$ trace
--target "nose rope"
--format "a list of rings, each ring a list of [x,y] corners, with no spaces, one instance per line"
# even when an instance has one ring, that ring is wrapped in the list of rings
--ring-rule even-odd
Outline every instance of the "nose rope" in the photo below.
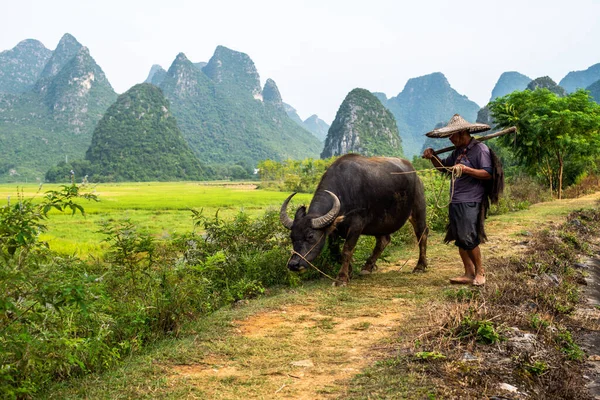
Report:
[[[305,255],[303,255],[297,252],[293,249],[291,250],[291,254],[288,260],[288,264],[294,254],[297,255],[303,260],[311,267],[321,274],[328,278],[329,279],[335,282],[343,282],[338,279],[333,278],[327,274],[322,271],[305,258],[320,242],[324,239],[325,235],[323,232],[321,238],[317,241]]]

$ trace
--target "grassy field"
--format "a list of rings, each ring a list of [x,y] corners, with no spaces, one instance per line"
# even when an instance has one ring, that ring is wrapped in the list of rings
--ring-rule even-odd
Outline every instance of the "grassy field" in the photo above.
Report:
[[[155,183],[131,183],[93,184],[81,190],[97,195],[100,202],[79,201],[86,211],[86,216],[68,214],[52,211],[48,223],[48,231],[41,235],[41,239],[47,242],[53,250],[68,254],[76,254],[82,257],[101,254],[106,246],[103,235],[97,232],[102,221],[118,221],[128,219],[139,229],[149,233],[160,239],[168,237],[173,234],[192,231],[193,225],[190,209],[202,209],[205,216],[213,217],[218,211],[220,218],[229,219],[242,210],[252,216],[260,214],[269,207],[279,208],[288,193],[256,189],[254,184],[224,182],[220,183],[182,182]],[[22,192],[24,197],[42,197],[45,191],[58,189],[59,185],[46,185],[28,184],[16,186],[12,184],[1,184],[0,189],[0,197],[3,205],[10,195],[11,202],[18,200],[18,194]],[[312,195],[298,194],[294,200],[308,204]]]
[[[443,234],[434,231],[429,239],[429,270],[422,274],[410,273],[418,254],[416,246],[403,247],[392,252],[387,262],[381,261],[377,273],[367,277],[356,277],[346,288],[332,287],[328,279],[306,282],[294,289],[270,289],[267,296],[226,307],[206,317],[192,321],[181,331],[179,337],[162,341],[146,351],[130,358],[119,368],[54,387],[44,398],[55,399],[97,398],[102,399],[130,398],[191,399],[395,399],[462,398],[438,396],[436,377],[407,372],[403,365],[400,350],[418,342],[422,336],[437,328],[447,291],[458,290],[447,279],[463,271],[455,247],[442,244]],[[523,251],[524,232],[548,229],[563,221],[572,210],[597,206],[600,197],[599,193],[581,198],[537,204],[526,210],[488,218],[490,241],[483,246],[484,260],[515,255]],[[488,398],[499,393],[491,387],[482,389],[481,396],[469,398]],[[489,287],[497,280],[496,271],[488,269]],[[470,367],[477,377],[477,363]]]

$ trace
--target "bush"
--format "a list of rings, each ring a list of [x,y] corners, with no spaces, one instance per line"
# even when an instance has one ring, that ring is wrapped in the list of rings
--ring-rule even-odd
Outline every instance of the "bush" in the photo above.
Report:
[[[50,208],[84,210],[72,200],[80,196],[77,186],[69,186],[58,192],[48,192],[39,205],[20,197],[18,202],[0,208],[0,249],[2,253],[0,269],[0,360],[0,391],[8,398],[32,397],[50,382],[105,369],[117,363],[126,355],[160,338],[177,334],[183,322],[200,316],[238,300],[259,295],[269,286],[282,284],[293,285],[298,282],[297,276],[288,272],[285,262],[288,256],[289,243],[288,232],[280,225],[277,211],[269,211],[259,218],[252,219],[240,212],[233,221],[227,222],[218,217],[206,218],[199,212],[194,212],[194,222],[202,231],[179,236],[170,241],[160,242],[138,229],[128,220],[102,223],[101,230],[110,246],[103,259],[86,261],[56,254],[38,241],[38,233],[45,229],[46,214]]]

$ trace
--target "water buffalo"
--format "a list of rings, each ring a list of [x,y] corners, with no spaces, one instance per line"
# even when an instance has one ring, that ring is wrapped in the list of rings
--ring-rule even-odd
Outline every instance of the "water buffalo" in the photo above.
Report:
[[[304,205],[297,210],[293,221],[286,212],[289,201],[296,193],[291,194],[282,204],[280,212],[280,222],[291,231],[291,238],[293,245],[293,254],[288,263],[288,268],[293,271],[298,271],[308,267],[308,263],[315,259],[323,249],[327,237],[331,254],[341,259],[341,267],[336,280],[336,285],[346,285],[350,278],[352,255],[360,235],[370,235],[376,237],[376,244],[372,254],[367,260],[361,271],[361,275],[370,274],[373,270],[377,260],[390,241],[390,235],[402,227],[409,219],[419,240],[419,259],[414,271],[424,271],[427,265],[426,256],[427,237],[426,214],[426,205],[423,185],[410,162],[399,158],[377,157],[368,158],[357,154],[347,154],[336,160],[323,175],[307,211]],[[345,239],[341,256],[338,241],[339,237]]]

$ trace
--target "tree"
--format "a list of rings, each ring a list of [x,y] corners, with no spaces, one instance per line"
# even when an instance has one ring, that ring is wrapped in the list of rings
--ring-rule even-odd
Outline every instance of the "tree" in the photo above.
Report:
[[[595,158],[600,152],[600,105],[596,104],[586,90],[579,90],[564,97],[560,97],[546,89],[537,89],[533,91],[527,90],[513,93],[495,100],[490,105],[490,110],[498,128],[517,126],[517,135],[500,137],[499,142],[504,146],[513,148],[518,162],[528,173],[545,178],[552,192],[555,186],[559,197],[562,198],[562,190],[564,183],[572,183],[593,163]],[[565,180],[565,170],[568,174]]]

